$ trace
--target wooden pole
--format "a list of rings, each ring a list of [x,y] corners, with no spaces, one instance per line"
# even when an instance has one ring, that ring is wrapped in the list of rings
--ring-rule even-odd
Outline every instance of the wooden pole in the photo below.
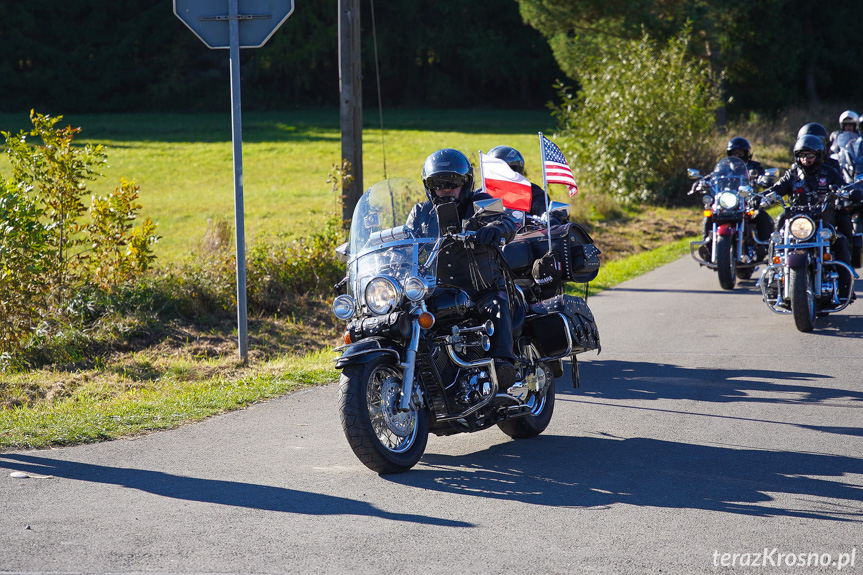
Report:
[[[362,90],[360,28],[360,7],[359,0],[339,0],[339,40],[340,104],[342,166],[346,160],[350,168],[342,173],[343,210],[342,215],[344,221],[350,220],[355,206],[364,191],[362,163]]]

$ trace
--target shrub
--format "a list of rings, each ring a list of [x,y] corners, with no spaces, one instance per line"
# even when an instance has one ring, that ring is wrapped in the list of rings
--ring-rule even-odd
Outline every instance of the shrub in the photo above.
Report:
[[[0,317],[3,323],[0,333],[0,354],[8,354],[17,348],[43,315],[46,308],[50,284],[47,280],[47,273],[50,268],[47,244],[47,230],[42,220],[44,212],[21,186],[17,186],[11,181],[0,182]]]
[[[610,41],[604,55],[579,74],[580,92],[575,96],[564,86],[558,85],[560,104],[552,108],[560,129],[559,138],[566,153],[573,159],[572,166],[578,179],[592,189],[610,192],[625,201],[644,201],[656,203],[673,197],[684,189],[686,167],[704,167],[708,163],[711,138],[715,124],[715,112],[719,104],[718,93],[711,82],[707,64],[689,59],[686,53],[690,33],[686,31],[660,50],[646,34],[638,41]]]

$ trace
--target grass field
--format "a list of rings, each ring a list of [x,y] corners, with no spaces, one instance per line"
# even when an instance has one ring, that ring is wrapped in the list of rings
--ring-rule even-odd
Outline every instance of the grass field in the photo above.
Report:
[[[161,240],[155,250],[162,260],[177,260],[186,257],[204,234],[209,220],[235,221],[230,111],[223,114],[170,114],[66,115],[62,124],[82,127],[78,141],[104,144],[108,158],[105,177],[92,183],[91,192],[103,195],[118,186],[121,176],[135,181],[141,188],[142,215],[150,215],[157,224]],[[306,236],[333,212],[340,213],[336,195],[327,180],[334,164],[340,164],[341,147],[338,109],[243,114],[243,157],[245,224],[247,244],[265,234],[284,234],[290,237]],[[402,110],[385,113],[383,134],[377,112],[366,111],[363,136],[365,188],[388,175],[418,179],[424,158],[443,146],[459,149],[476,162],[478,149],[485,151],[502,144],[519,148],[526,157],[528,176],[542,182],[537,132],[551,133],[555,123],[547,111]],[[0,115],[0,130],[15,132],[30,128],[28,115]],[[555,185],[550,190],[555,199],[566,200],[565,188]],[[0,159],[0,176],[8,177],[9,166],[5,156]]]

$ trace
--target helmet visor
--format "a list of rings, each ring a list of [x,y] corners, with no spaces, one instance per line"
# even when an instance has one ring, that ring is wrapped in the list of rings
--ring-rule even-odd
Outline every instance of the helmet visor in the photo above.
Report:
[[[443,173],[439,173],[427,176],[424,182],[428,190],[435,193],[441,190],[455,189],[463,186],[467,183],[468,177],[462,174],[447,172]]]

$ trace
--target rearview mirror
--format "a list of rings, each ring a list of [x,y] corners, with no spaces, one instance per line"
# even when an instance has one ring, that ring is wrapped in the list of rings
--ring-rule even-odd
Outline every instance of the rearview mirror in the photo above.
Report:
[[[475,210],[474,217],[481,215],[485,216],[488,215],[498,215],[504,213],[505,209],[502,201],[499,197],[490,199],[478,200],[474,202],[474,208]]]

